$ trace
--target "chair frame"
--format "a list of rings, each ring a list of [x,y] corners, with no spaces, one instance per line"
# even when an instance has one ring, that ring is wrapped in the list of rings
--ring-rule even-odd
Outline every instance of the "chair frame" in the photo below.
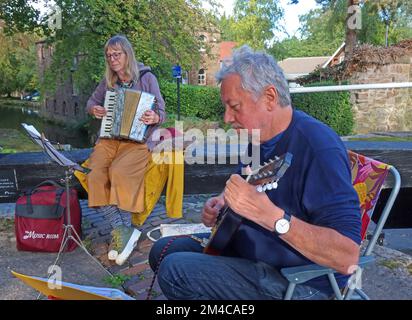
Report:
[[[336,271],[333,269],[314,264],[308,265],[293,267],[281,268],[282,275],[289,281],[289,284],[284,299],[289,301],[292,297],[296,285],[300,284],[317,277],[327,275],[337,300],[347,300],[351,299],[358,300],[369,300],[369,297],[359,288],[350,284],[350,280],[342,293],[339,288],[336,280],[334,274]],[[391,165],[387,168],[394,178],[394,185],[387,201],[371,238],[366,248],[359,258],[358,266],[362,271],[365,266],[374,262],[375,258],[371,255],[388,217],[401,187],[401,178],[397,169]]]

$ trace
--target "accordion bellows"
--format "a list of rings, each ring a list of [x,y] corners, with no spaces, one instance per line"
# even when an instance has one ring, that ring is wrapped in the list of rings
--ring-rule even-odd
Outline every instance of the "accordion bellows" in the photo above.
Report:
[[[114,139],[126,139],[138,142],[144,142],[146,139],[147,126],[140,120],[145,111],[153,109],[155,104],[155,96],[146,92],[129,89],[125,89],[121,88],[114,91],[106,91],[104,106],[107,112],[102,121],[100,132],[100,137]]]

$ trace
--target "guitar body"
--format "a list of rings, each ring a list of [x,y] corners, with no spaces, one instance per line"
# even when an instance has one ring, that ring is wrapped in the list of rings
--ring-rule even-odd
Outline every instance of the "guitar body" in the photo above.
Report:
[[[217,219],[217,222],[213,229],[207,244],[202,252],[213,255],[221,255],[231,242],[233,237],[242,223],[244,219],[227,206],[226,208],[222,209]],[[260,192],[268,190],[276,189],[279,181],[283,176],[290,165],[292,160],[292,154],[287,153],[270,161],[247,177],[246,181],[250,184],[260,187],[256,189]],[[260,186],[263,184],[263,188]]]
[[[242,223],[244,218],[237,214],[232,210],[230,208],[226,208],[223,212],[221,212],[216,225],[213,229],[207,245],[204,249],[204,253],[212,255],[220,255],[227,247],[231,241],[233,237]]]

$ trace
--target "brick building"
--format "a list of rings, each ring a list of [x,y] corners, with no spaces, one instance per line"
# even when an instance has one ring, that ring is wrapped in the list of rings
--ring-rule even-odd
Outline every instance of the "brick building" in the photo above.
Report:
[[[46,92],[40,113],[44,117],[53,120],[73,123],[77,123],[87,118],[86,117],[85,107],[88,97],[88,96],[80,94],[73,81],[73,74],[76,70],[76,67],[78,56],[69,64],[70,72],[69,77],[56,86],[56,90],[54,93]],[[43,79],[46,69],[51,65],[54,48],[43,41],[36,42],[37,58],[40,78]]]
[[[215,32],[203,33],[199,36],[201,40],[210,46],[210,51],[208,54],[205,48],[200,48],[201,60],[200,67],[196,69],[192,69],[188,74],[187,83],[192,85],[211,86],[216,86],[215,74],[220,70],[221,64],[224,59],[232,54],[232,50],[238,43],[226,41],[221,41],[220,32],[216,31]]]

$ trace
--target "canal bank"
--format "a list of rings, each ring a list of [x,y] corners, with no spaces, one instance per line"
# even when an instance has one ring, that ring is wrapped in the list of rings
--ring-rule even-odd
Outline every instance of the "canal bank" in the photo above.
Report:
[[[25,130],[21,127],[21,123],[25,123],[33,125],[41,132],[45,134],[48,139],[59,142],[61,144],[69,144],[74,148],[87,148],[92,146],[87,130],[87,126],[80,124],[75,126],[62,123],[55,122],[42,118],[39,113],[39,103],[27,101],[15,100],[10,100],[0,99],[0,110],[1,114],[0,121],[0,146],[4,149],[9,149],[1,151],[3,153],[8,153],[30,151],[34,151],[38,149],[27,136]]]

